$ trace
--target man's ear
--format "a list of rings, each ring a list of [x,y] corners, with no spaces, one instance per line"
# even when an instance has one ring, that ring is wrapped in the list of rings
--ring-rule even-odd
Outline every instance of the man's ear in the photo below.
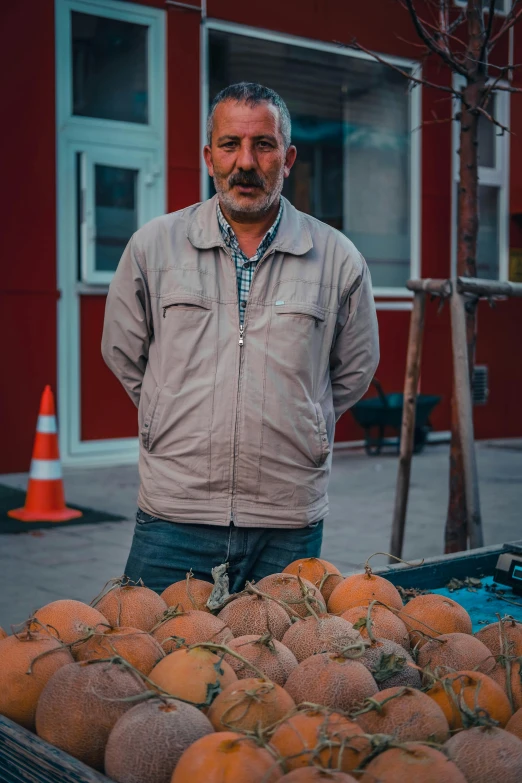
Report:
[[[208,170],[209,176],[214,177],[214,170],[212,162],[212,157],[211,148],[209,145],[205,145],[203,152],[204,159]]]
[[[290,145],[286,151],[285,157],[284,174],[286,179],[289,175],[292,167],[296,159],[297,153],[296,147],[294,145]]]

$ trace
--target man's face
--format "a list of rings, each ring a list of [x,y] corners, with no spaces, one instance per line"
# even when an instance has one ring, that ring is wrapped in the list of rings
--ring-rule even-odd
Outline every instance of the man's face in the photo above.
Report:
[[[243,102],[228,100],[218,104],[215,110],[212,143],[204,147],[204,157],[209,173],[213,178],[217,194],[227,213],[238,222],[252,222],[265,216],[280,196],[284,180],[289,174],[296,157],[296,149],[292,145],[285,151],[283,138],[279,126],[279,114],[277,108],[266,102],[252,107]]]

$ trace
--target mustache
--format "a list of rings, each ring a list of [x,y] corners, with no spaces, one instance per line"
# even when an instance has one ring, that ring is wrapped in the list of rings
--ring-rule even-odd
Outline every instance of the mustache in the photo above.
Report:
[[[264,189],[264,183],[260,176],[254,171],[241,171],[231,175],[228,181],[229,187],[233,187],[237,185],[260,187]]]

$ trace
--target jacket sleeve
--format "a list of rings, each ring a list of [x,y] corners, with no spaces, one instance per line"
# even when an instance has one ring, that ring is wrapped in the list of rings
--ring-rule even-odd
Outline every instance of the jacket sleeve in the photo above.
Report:
[[[330,373],[333,395],[333,401],[336,420],[362,397],[368,388],[379,362],[379,344],[377,320],[369,270],[361,255],[362,263],[361,272],[349,288],[340,309],[336,337],[330,355]]]
[[[139,404],[142,382],[148,358],[149,345],[152,334],[152,325],[150,299],[144,260],[133,236],[126,247],[109,288],[106,305],[102,341],[102,355],[106,363],[121,383],[136,406]]]

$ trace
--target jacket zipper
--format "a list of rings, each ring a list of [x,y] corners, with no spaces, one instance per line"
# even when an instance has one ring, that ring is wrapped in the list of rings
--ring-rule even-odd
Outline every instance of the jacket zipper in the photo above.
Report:
[[[234,429],[233,450],[233,466],[232,477],[231,500],[231,511],[230,509],[231,522],[235,522],[235,499],[237,474],[238,424],[240,408],[241,394],[241,382],[244,352],[245,333],[250,296],[258,270],[262,263],[270,255],[275,252],[275,248],[269,248],[264,256],[258,261],[252,277],[243,318],[243,324],[239,323],[239,337],[238,342],[240,349],[236,405],[236,413]],[[239,319],[239,300],[238,302],[238,321]]]

